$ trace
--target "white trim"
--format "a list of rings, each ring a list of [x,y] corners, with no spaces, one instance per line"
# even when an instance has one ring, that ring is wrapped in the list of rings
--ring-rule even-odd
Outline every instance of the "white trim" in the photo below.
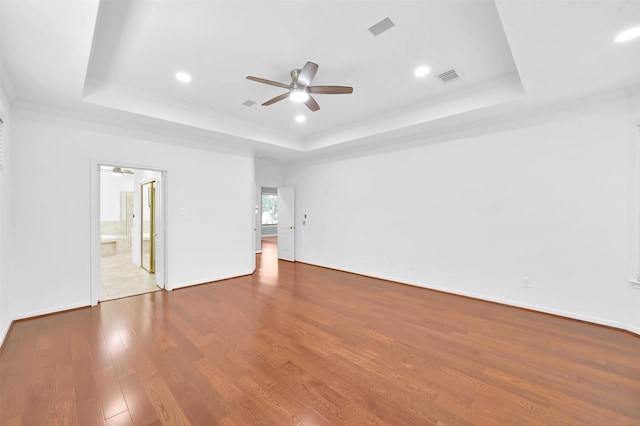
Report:
[[[100,256],[101,250],[99,238],[100,232],[100,196],[101,192],[100,163],[91,159],[90,182],[90,302],[91,306],[97,305],[100,295]]]
[[[6,160],[6,157],[4,147],[3,131],[6,124],[6,120],[4,116],[3,110],[0,106],[0,172],[4,171],[4,164]]]
[[[162,203],[161,208],[163,217],[161,231],[161,242],[163,254],[162,270],[163,278],[163,288],[167,291],[172,291],[173,287],[169,284],[168,277],[168,246],[168,211],[169,213],[168,204],[168,172],[165,170],[161,170],[161,195]]]
[[[413,286],[471,298],[510,306],[577,320],[605,326],[631,332],[640,336],[640,328],[632,326],[628,324],[608,320],[556,309],[514,301],[497,297],[491,297],[471,292],[461,291],[445,287],[389,276],[379,275],[373,275],[354,270],[344,269],[339,269],[335,267],[311,262],[300,259],[295,260],[297,261],[311,265],[360,275],[364,276]]]
[[[173,284],[173,289],[185,288],[195,286],[204,285],[216,282],[230,279],[243,277],[253,275],[255,271],[250,269],[245,271],[238,274],[228,275],[220,275],[206,279],[208,280],[203,282],[201,281],[195,282],[191,281]]]
[[[13,319],[13,322],[26,319],[30,319],[41,316],[46,315],[53,314],[57,314],[66,311],[84,308],[88,308],[91,306],[87,303],[78,303],[74,304],[64,305],[60,306],[41,310],[32,311],[18,315],[17,317]]]
[[[14,321],[13,320],[9,320],[7,324],[2,328],[4,329],[0,330],[0,345],[1,347],[4,343]]]
[[[126,130],[148,141],[171,144],[189,148],[233,155],[246,156],[252,155],[251,147],[247,145],[245,140],[216,132],[213,138],[211,132],[207,133],[200,129],[187,127],[166,121],[144,116],[137,116],[135,120],[128,116],[122,117],[118,112],[93,110],[90,112],[66,105],[51,106],[39,103],[24,101],[18,101],[11,105],[13,113],[28,112],[38,119],[61,124],[61,120],[67,120],[84,125],[91,125],[94,131],[95,125],[104,126],[106,132],[115,132],[119,134]]]
[[[118,166],[128,168],[160,172],[162,181],[161,189],[163,202],[161,207],[164,215],[163,226],[159,231],[163,246],[163,264],[164,290],[171,291],[174,287],[169,284],[168,275],[169,270],[168,263],[168,182],[168,172],[167,168],[158,168],[158,167],[114,161],[102,161],[91,158],[90,193],[90,299],[91,306],[97,305],[100,297],[100,259],[101,255],[100,238],[100,195],[101,191],[100,172],[100,167],[103,166],[113,167]]]
[[[636,242],[635,246],[636,250],[636,275],[632,283],[636,283],[640,282],[640,123],[638,123],[636,127],[636,133],[635,137],[636,141],[635,146],[636,154],[635,175],[636,173],[635,188],[635,224],[637,228],[636,231]]]

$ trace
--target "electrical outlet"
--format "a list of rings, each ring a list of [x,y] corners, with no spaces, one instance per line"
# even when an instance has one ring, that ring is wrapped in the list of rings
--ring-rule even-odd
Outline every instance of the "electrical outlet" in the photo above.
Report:
[[[526,277],[523,280],[523,287],[526,288],[530,288],[532,287],[530,278]]]

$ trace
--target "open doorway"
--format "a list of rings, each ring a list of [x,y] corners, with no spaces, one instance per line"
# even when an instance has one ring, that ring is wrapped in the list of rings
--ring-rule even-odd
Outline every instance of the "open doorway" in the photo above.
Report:
[[[100,224],[100,285],[98,301],[103,301],[161,290],[163,282],[156,274],[156,261],[155,248],[158,244],[157,220],[162,208],[158,188],[161,183],[162,172],[150,170],[100,165],[100,198],[99,202]]]
[[[271,187],[261,187],[259,200],[260,208],[259,221],[261,240],[261,245],[258,249],[262,252],[262,245],[265,241],[269,241],[270,247],[277,247],[278,221],[278,189]]]
[[[260,254],[264,242],[268,241],[271,247],[276,247],[279,259],[295,262],[295,218],[294,209],[295,203],[294,188],[290,186],[284,186],[279,188],[269,187],[259,187],[257,192],[258,196],[256,207],[256,223],[259,223],[260,232],[255,233],[260,236],[259,245],[256,246],[256,252]]]
[[[259,253],[263,253],[264,247],[269,247],[271,253],[275,249],[276,256],[278,249],[278,188],[273,188],[265,186],[258,188],[260,189],[258,200],[259,207],[258,224],[260,227],[260,246],[258,247]]]

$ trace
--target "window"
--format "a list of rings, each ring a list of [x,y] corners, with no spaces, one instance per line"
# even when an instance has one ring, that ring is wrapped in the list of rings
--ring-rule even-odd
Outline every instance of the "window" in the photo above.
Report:
[[[278,202],[277,189],[273,188],[263,188],[261,197],[262,201],[262,225],[277,225],[278,221]]]

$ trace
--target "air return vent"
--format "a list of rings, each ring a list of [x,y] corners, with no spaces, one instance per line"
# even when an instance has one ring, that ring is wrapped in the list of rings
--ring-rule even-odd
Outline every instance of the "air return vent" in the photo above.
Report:
[[[369,28],[369,31],[375,36],[377,36],[391,28],[395,25],[388,16],[382,20]]]
[[[460,78],[460,77],[454,69],[447,71],[438,75],[437,77],[442,81],[446,83]]]

